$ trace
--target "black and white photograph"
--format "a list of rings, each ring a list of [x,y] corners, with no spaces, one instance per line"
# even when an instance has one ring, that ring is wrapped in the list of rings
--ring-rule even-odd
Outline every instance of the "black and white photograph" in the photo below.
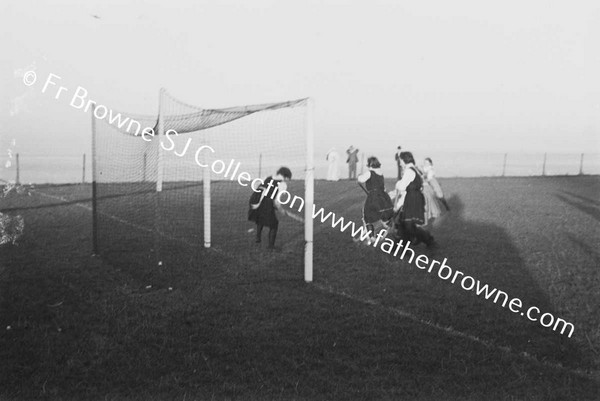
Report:
[[[0,0],[0,400],[123,401],[203,400],[600,401],[600,2],[589,0],[474,1],[341,0]]]

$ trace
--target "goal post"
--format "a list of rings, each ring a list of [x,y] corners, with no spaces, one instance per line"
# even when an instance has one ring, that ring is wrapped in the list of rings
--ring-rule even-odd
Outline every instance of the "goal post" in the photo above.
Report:
[[[203,199],[204,203],[203,207],[204,211],[204,248],[211,248],[211,176],[210,169],[204,167],[203,174]],[[208,156],[205,156],[205,165],[208,165]]]
[[[157,168],[156,191],[161,193],[163,183],[164,173],[163,150],[160,144],[161,143],[160,138],[161,138],[165,135],[164,126],[164,117],[163,113],[164,105],[163,93],[166,91],[162,87],[159,92],[159,108],[157,124],[157,129],[155,134],[159,139],[155,141],[155,145],[157,148]]]
[[[119,257],[136,252],[136,260],[146,264],[154,259],[161,266],[180,264],[182,259],[192,266],[194,258],[202,257],[200,249],[209,248],[245,259],[245,254],[256,256],[256,226],[248,220],[248,200],[252,193],[249,183],[274,175],[281,166],[291,168],[293,179],[288,185],[288,192],[294,196],[303,197],[301,210],[288,203],[287,217],[282,215],[275,245],[285,251],[285,255],[303,265],[304,281],[313,281],[313,243],[314,161],[313,100],[308,98],[282,102],[212,109],[202,108],[179,101],[162,88],[159,93],[158,112],[156,116],[139,116],[121,113],[121,119],[97,119],[92,109],[93,214],[98,220],[94,225],[95,251],[118,262]],[[142,134],[147,127],[153,130],[154,137]]]
[[[92,256],[98,255],[98,230],[97,207],[97,185],[96,180],[97,172],[96,159],[97,161],[96,146],[96,121],[94,113],[95,109],[95,104],[92,104],[91,111],[91,141],[92,153],[91,151],[92,159]]]
[[[306,108],[306,157],[305,188],[305,208],[304,212],[305,234],[304,274],[304,280],[308,283],[313,282],[313,220],[312,216],[314,200],[314,109],[314,102],[312,98],[308,98]]]

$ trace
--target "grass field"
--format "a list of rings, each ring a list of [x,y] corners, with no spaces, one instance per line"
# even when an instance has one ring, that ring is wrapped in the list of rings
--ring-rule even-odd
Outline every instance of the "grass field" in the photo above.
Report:
[[[0,212],[24,216],[26,230],[18,245],[0,246],[0,399],[123,400],[203,399],[296,400],[599,400],[600,392],[600,178],[596,176],[567,177],[441,179],[452,210],[432,231],[440,246],[433,250],[417,247],[418,251],[440,260],[447,257],[449,265],[543,310],[574,324],[575,331],[571,339],[377,250],[353,243],[349,234],[315,223],[315,283],[303,283],[301,226],[292,220],[282,219],[279,240],[283,251],[271,253],[255,245],[244,220],[248,191],[215,188],[216,197],[214,218],[227,223],[213,225],[215,250],[203,250],[199,234],[201,209],[193,197],[202,190],[167,188],[158,205],[170,205],[162,216],[163,235],[158,243],[153,238],[148,194],[131,195],[115,186],[103,188],[100,256],[91,257],[91,188],[87,185],[45,186],[0,198]],[[316,182],[316,204],[359,222],[364,195],[353,182]],[[290,192],[302,195],[302,186],[294,181]]]

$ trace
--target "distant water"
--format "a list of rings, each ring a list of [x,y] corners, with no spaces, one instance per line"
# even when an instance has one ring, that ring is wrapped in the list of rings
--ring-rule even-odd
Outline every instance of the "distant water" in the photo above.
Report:
[[[505,168],[504,166],[504,153],[484,153],[449,152],[437,154],[430,154],[438,177],[471,177],[494,176],[514,176],[541,176],[544,169],[544,155],[531,153],[507,153]],[[20,154],[20,183],[77,183],[83,180],[83,155],[36,155]],[[581,154],[567,153],[549,153],[546,158],[545,175],[578,175],[580,170]],[[7,181],[16,180],[16,160],[2,156],[0,160],[0,179]],[[600,153],[585,153],[583,160],[583,173],[600,175]],[[326,178],[328,166],[324,159],[315,157],[315,178],[320,179]],[[395,161],[390,157],[381,159],[384,175],[391,178],[396,175]],[[258,161],[254,163],[246,161],[241,169],[258,176]],[[85,182],[91,182],[91,161],[88,154],[85,169]],[[340,176],[346,179],[348,172],[347,163],[339,163]],[[272,172],[266,171],[268,163],[263,162],[262,176]],[[6,167],[7,161],[11,161],[11,167]],[[360,164],[357,173],[361,172]],[[419,165],[423,160],[417,160]],[[303,174],[296,174],[297,178]]]
[[[543,173],[547,175],[576,175],[580,173],[581,154],[567,153],[547,153],[545,167],[544,166],[544,154],[524,153],[508,153],[504,165],[505,153],[480,153],[458,152],[437,153],[426,154],[433,160],[436,177],[472,177],[509,176],[541,176]],[[583,174],[600,174],[600,153],[586,153],[583,158]],[[397,167],[392,155],[386,158],[380,158],[384,175],[391,178],[397,176]],[[327,165],[325,161],[318,161],[316,174],[320,178],[324,178],[327,173]],[[346,179],[348,172],[348,167],[347,163],[341,163],[341,176]],[[424,156],[415,155],[418,167],[422,165]],[[369,155],[364,155],[364,161]],[[358,172],[362,169],[359,165]]]
[[[36,184],[49,183],[75,183],[82,182],[83,164],[83,155],[47,156],[21,154],[19,158],[20,171],[19,172],[21,183],[32,183]],[[16,178],[16,160],[14,156],[10,160],[5,157],[0,160],[0,179],[7,181],[14,181]],[[91,182],[91,161],[86,159],[86,180]],[[11,166],[6,168],[6,161],[10,161]]]

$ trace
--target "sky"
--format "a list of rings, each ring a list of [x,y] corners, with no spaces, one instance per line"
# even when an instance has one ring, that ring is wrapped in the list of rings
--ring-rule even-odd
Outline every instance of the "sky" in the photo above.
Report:
[[[394,150],[398,144],[415,150],[493,152],[600,152],[600,4],[596,1],[399,1],[276,1],[262,0],[164,1],[102,0],[42,1],[2,0],[0,8],[0,148],[31,154],[81,154],[90,150],[90,115],[69,106],[67,98],[53,99],[54,92],[41,93],[42,83],[26,87],[21,74],[34,68],[41,83],[50,72],[61,77],[60,83],[74,92],[78,85],[89,91],[89,97],[110,108],[138,114],[157,114],[159,89],[164,86],[175,98],[201,107],[216,108],[312,97],[315,102],[315,131],[319,138],[316,151],[325,153],[332,145],[343,151],[350,144],[379,151]]]

